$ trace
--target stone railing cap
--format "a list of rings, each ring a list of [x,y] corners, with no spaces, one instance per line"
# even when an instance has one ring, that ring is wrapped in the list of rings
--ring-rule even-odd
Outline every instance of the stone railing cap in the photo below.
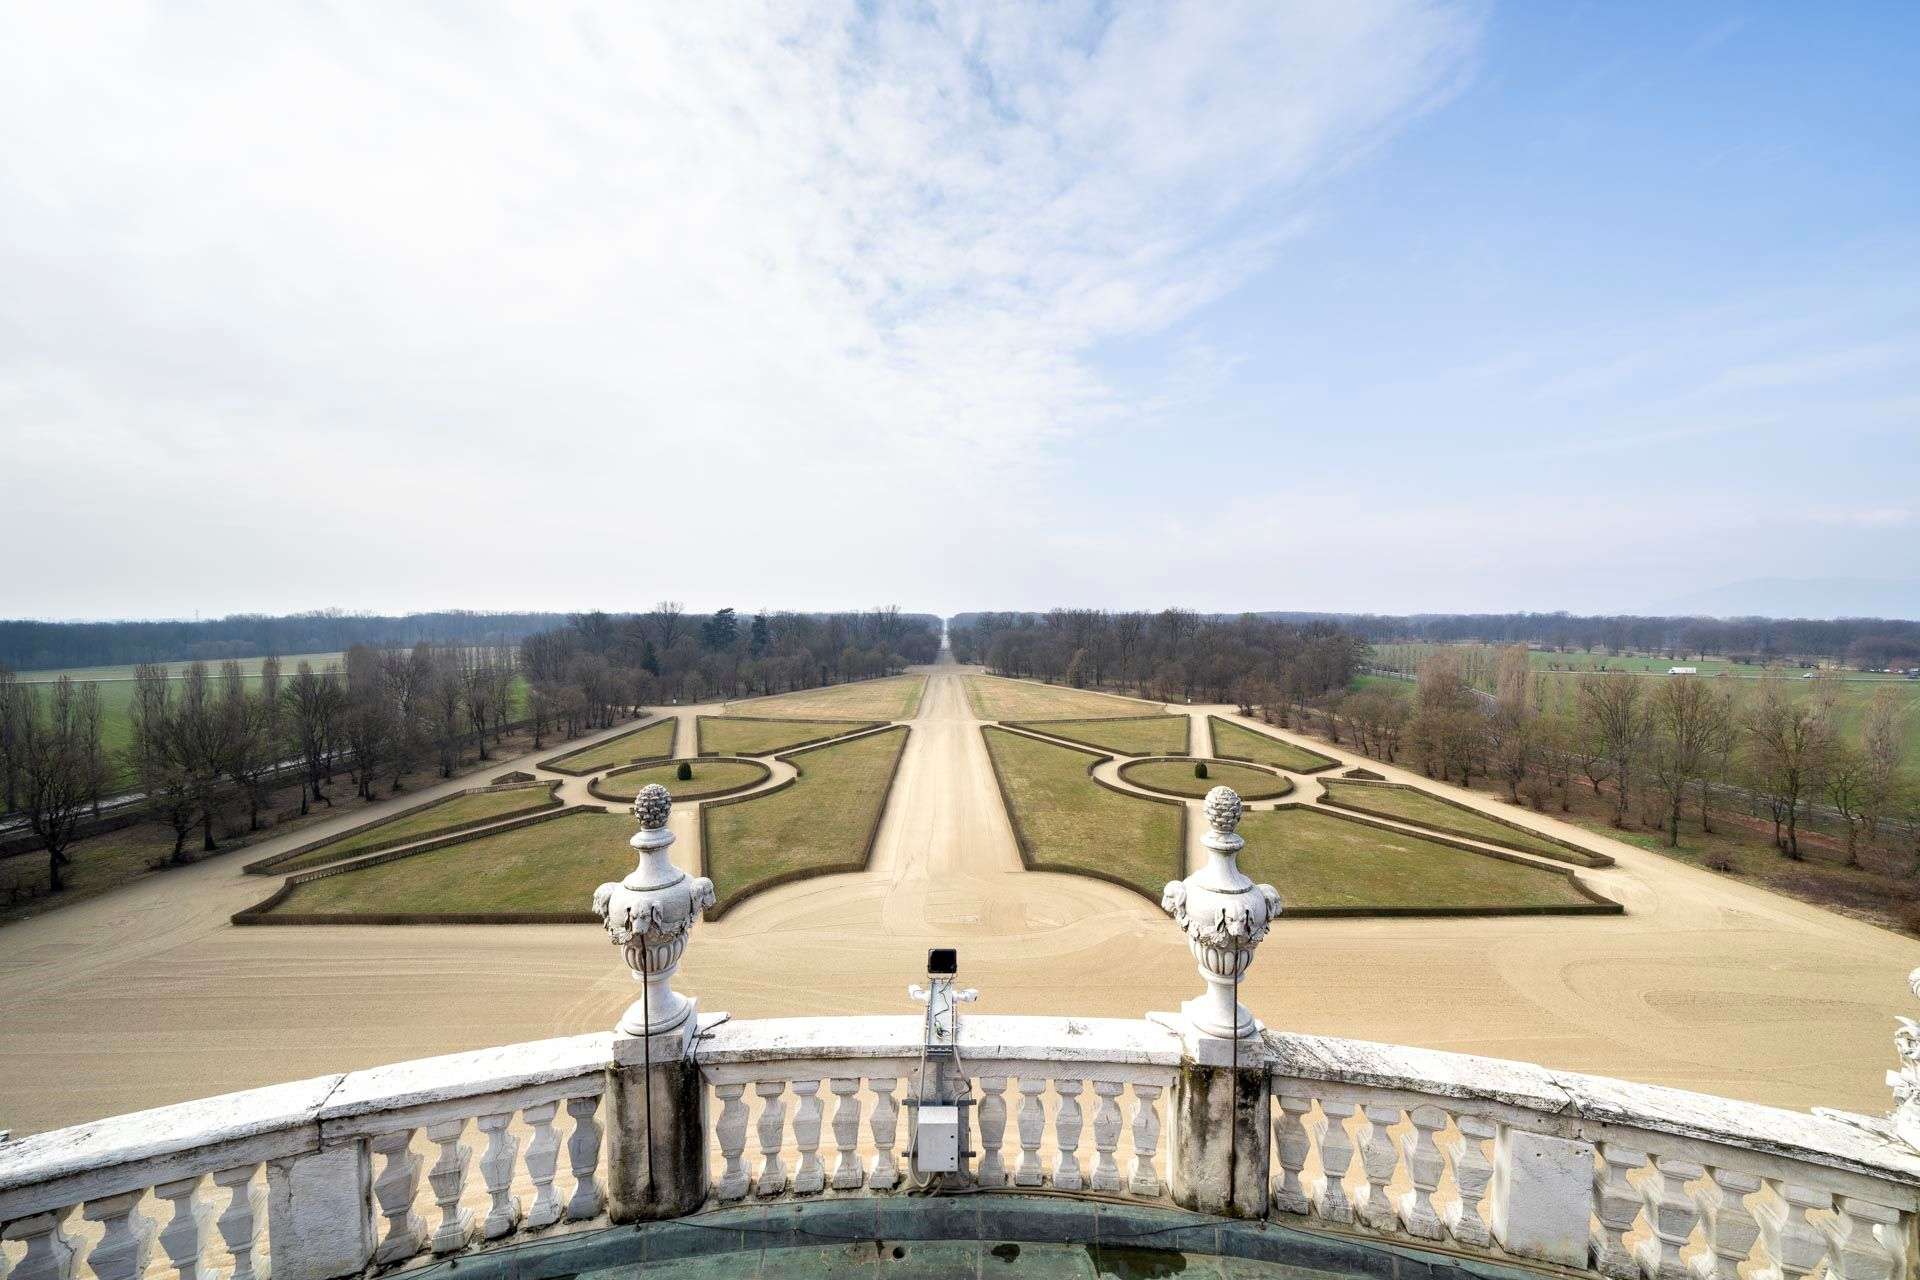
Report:
[[[380,1066],[346,1074],[319,1112],[320,1120],[334,1120],[487,1094],[587,1075],[604,1070],[612,1061],[612,1032],[595,1033],[495,1047]]]
[[[1029,1060],[1177,1065],[1182,1051],[1178,1036],[1145,1020],[993,1015],[962,1016],[958,1049],[964,1061]],[[725,1022],[703,1036],[695,1052],[699,1061],[737,1063],[799,1059],[903,1058],[917,1056],[922,1046],[923,1018],[910,1015],[768,1019]]]

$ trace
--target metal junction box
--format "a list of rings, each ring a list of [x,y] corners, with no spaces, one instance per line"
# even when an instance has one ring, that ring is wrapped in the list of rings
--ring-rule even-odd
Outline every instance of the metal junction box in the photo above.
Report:
[[[960,1110],[958,1106],[922,1104],[917,1110],[915,1169],[920,1173],[956,1172],[959,1168],[960,1146]]]

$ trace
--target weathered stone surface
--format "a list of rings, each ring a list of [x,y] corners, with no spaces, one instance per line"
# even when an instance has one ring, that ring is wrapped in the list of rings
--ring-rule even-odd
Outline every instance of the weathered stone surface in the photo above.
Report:
[[[1589,1253],[1589,1228],[1596,1151],[1592,1144],[1508,1129],[1497,1140],[1492,1196],[1492,1235],[1509,1253],[1585,1270]]]

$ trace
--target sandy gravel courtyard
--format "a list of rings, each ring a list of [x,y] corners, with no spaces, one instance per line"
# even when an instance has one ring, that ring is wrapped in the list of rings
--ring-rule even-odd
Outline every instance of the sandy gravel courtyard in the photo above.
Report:
[[[1261,951],[1242,997],[1268,1025],[1512,1057],[1780,1104],[1884,1110],[1894,1014],[1914,1012],[1903,979],[1920,960],[1919,942],[1528,814],[1522,820],[1606,850],[1618,865],[1580,876],[1628,909],[1623,917],[1282,921]],[[227,916],[261,898],[274,882],[241,874],[241,863],[276,851],[270,842],[0,930],[0,1125],[21,1133],[237,1088],[483,1045],[608,1027],[633,995],[616,953],[595,926],[233,928]],[[1200,987],[1182,937],[1151,901],[1113,884],[1023,870],[958,667],[942,664],[929,673],[870,869],[771,889],[695,933],[678,985],[708,1009],[757,1016],[911,1011],[904,984],[920,975],[927,945],[956,944],[982,1012],[1130,1016],[1173,1007]],[[693,865],[698,826],[688,805],[674,813],[678,861]],[[1197,744],[1205,742],[1207,708],[1191,707]],[[1301,778],[1295,799],[1312,801],[1320,784]],[[341,817],[342,830],[381,809]],[[690,718],[679,751],[693,750]]]

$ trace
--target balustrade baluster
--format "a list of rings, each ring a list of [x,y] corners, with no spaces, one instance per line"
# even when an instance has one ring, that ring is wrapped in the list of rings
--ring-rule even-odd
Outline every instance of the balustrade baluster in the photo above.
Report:
[[[1484,1246],[1491,1242],[1489,1226],[1481,1210],[1493,1175],[1493,1167],[1482,1144],[1497,1137],[1497,1125],[1483,1118],[1462,1115],[1456,1118],[1457,1136],[1447,1144],[1458,1196],[1444,1215],[1447,1228],[1454,1239],[1465,1245]]]
[[[214,1221],[233,1266],[227,1280],[253,1280],[267,1269],[259,1263],[260,1228],[266,1219],[267,1188],[264,1180],[257,1178],[260,1165],[245,1165],[214,1173],[212,1181],[228,1193],[228,1202]]]
[[[1273,1138],[1276,1155],[1277,1176],[1273,1178],[1270,1192],[1272,1207],[1277,1212],[1306,1215],[1312,1207],[1302,1176],[1311,1148],[1311,1142],[1303,1121],[1311,1110],[1311,1099],[1295,1093],[1275,1092],[1274,1099],[1278,1109],[1273,1114]]]
[[[158,1185],[154,1188],[154,1196],[169,1203],[172,1211],[157,1238],[180,1280],[200,1280],[207,1218],[207,1205],[195,1198],[205,1180],[203,1174]]]
[[[829,1184],[836,1190],[858,1189],[864,1181],[864,1171],[857,1151],[861,1113],[860,1089],[862,1080],[858,1076],[832,1078],[829,1083],[830,1090],[836,1099],[832,1121],[832,1130],[836,1151],[835,1163]]]
[[[145,1271],[155,1232],[155,1224],[138,1210],[147,1193],[142,1189],[86,1201],[81,1211],[84,1219],[103,1225],[102,1237],[87,1254],[87,1262],[97,1280],[137,1280]]]
[[[1320,1217],[1334,1223],[1351,1223],[1354,1218],[1353,1205],[1344,1187],[1354,1150],[1345,1122],[1358,1110],[1352,1103],[1322,1099],[1319,1105],[1321,1115],[1313,1124],[1313,1131],[1321,1159],[1322,1171],[1313,1184],[1310,1193],[1315,1212]]]
[[[1005,1096],[1009,1078],[1004,1075],[981,1076],[978,1081],[982,1097],[977,1109],[982,1156],[977,1175],[978,1185],[985,1188],[1005,1187],[1010,1179],[1004,1163],[1002,1150],[1005,1136],[1007,1115]]]
[[[821,1081],[817,1079],[792,1081],[792,1088],[798,1099],[793,1118],[794,1139],[799,1152],[799,1158],[793,1181],[793,1189],[796,1194],[811,1194],[820,1192],[825,1187],[825,1171],[818,1154],[822,1123],[822,1108],[818,1093]]]
[[[370,1142],[372,1151],[383,1158],[381,1168],[373,1183],[375,1199],[388,1224],[375,1252],[374,1263],[386,1265],[412,1257],[425,1246],[426,1228],[423,1218],[415,1212],[421,1169],[419,1156],[412,1148],[413,1131],[409,1129],[375,1135]]]
[[[1808,1211],[1831,1209],[1832,1195],[1811,1187],[1781,1180],[1768,1180],[1779,1199],[1762,1199],[1756,1206],[1771,1265],[1763,1273],[1767,1280],[1800,1280],[1814,1271],[1826,1255],[1826,1245],[1821,1235],[1808,1221]]]
[[[1047,1086],[1046,1079],[1021,1077],[1019,1083],[1022,1100],[1017,1123],[1022,1152],[1013,1177],[1015,1185],[1028,1187],[1041,1186],[1043,1179],[1043,1167],[1038,1153],[1044,1132],[1044,1104],[1041,1097]]]
[[[1672,1156],[1659,1156],[1654,1161],[1655,1175],[1642,1183],[1641,1190],[1652,1234],[1640,1244],[1636,1254],[1642,1274],[1650,1280],[1689,1280],[1688,1269],[1681,1261],[1681,1251],[1687,1245],[1699,1216],[1696,1204],[1686,1189],[1687,1184],[1704,1177],[1704,1166]]]
[[[1091,1184],[1096,1191],[1120,1191],[1122,1182],[1115,1154],[1122,1126],[1122,1117],[1117,1100],[1125,1087],[1123,1083],[1095,1080],[1091,1084],[1098,1101],[1092,1123],[1096,1154]]]
[[[1360,1149],[1363,1171],[1367,1183],[1362,1200],[1356,1206],[1360,1220],[1372,1229],[1384,1231],[1395,1229],[1399,1222],[1399,1215],[1386,1190],[1398,1169],[1399,1153],[1388,1129],[1402,1118],[1402,1108],[1391,1104],[1367,1104],[1362,1107],[1364,1122]]]
[[[898,1107],[893,1095],[898,1077],[877,1077],[869,1080],[869,1087],[875,1092],[876,1101],[868,1124],[876,1149],[868,1179],[869,1188],[875,1190],[892,1189],[899,1182],[899,1167],[894,1152],[896,1140]]]
[[[525,1224],[529,1230],[543,1229],[559,1220],[562,1210],[553,1186],[559,1151],[559,1136],[553,1124],[559,1106],[558,1102],[549,1102],[523,1108],[521,1118],[534,1131],[525,1152],[525,1165],[534,1190],[534,1198],[526,1213]]]
[[[1901,1260],[1887,1242],[1898,1239],[1899,1210],[1853,1197],[1843,1196],[1837,1200],[1838,1210],[1834,1217],[1819,1224],[1829,1243],[1830,1275],[1834,1280],[1890,1280]]]
[[[575,1181],[574,1191],[567,1204],[564,1217],[576,1221],[597,1217],[604,1205],[604,1197],[598,1178],[602,1133],[597,1114],[601,1101],[598,1095],[566,1099],[565,1107],[575,1124],[567,1142],[570,1171]]]
[[[440,1219],[428,1243],[435,1254],[445,1254],[465,1248],[474,1234],[473,1213],[460,1205],[471,1160],[471,1149],[462,1141],[468,1122],[464,1119],[453,1119],[426,1126],[426,1136],[440,1148],[434,1163],[428,1171],[427,1178],[440,1211]]]
[[[1131,1087],[1135,1100],[1132,1121],[1132,1137],[1134,1164],[1128,1190],[1136,1196],[1157,1197],[1164,1193],[1164,1185],[1155,1168],[1159,1150],[1160,1123],[1156,1104],[1163,1086],[1137,1083]]]
[[[1624,1246],[1623,1237],[1635,1227],[1641,1208],[1641,1197],[1628,1181],[1628,1173],[1643,1166],[1647,1160],[1646,1152],[1609,1142],[1599,1146],[1601,1162],[1594,1173],[1594,1223],[1590,1229],[1590,1255],[1593,1268],[1617,1280],[1634,1280],[1638,1275],[1637,1262]]]
[[[508,1130],[514,1113],[507,1112],[481,1116],[476,1123],[479,1130],[487,1136],[487,1143],[480,1161],[482,1178],[490,1200],[490,1206],[481,1228],[483,1239],[494,1240],[511,1233],[520,1223],[522,1216],[520,1203],[512,1193],[512,1183],[518,1156],[519,1138]]]
[[[26,1252],[15,1264],[6,1280],[73,1280],[75,1269],[75,1247],[63,1228],[73,1211],[74,1205],[8,1222],[0,1232],[0,1240],[24,1243]]]
[[[754,1183],[754,1194],[764,1197],[778,1195],[787,1188],[787,1178],[782,1154],[786,1112],[784,1100],[786,1085],[785,1080],[757,1081],[753,1089],[762,1102],[756,1128],[761,1154],[760,1168]]]
[[[1057,1078],[1052,1082],[1058,1101],[1054,1122],[1057,1153],[1051,1184],[1058,1190],[1081,1191],[1085,1185],[1083,1171],[1076,1155],[1084,1124],[1084,1116],[1078,1099],[1082,1091],[1082,1080],[1075,1078]]]
[[[1760,1224],[1746,1206],[1745,1198],[1761,1189],[1759,1176],[1728,1169],[1713,1168],[1696,1194],[1700,1215],[1704,1222],[1707,1248],[1693,1260],[1692,1270],[1697,1280],[1739,1280],[1739,1267],[1748,1257],[1760,1231]]]
[[[715,1123],[715,1137],[725,1161],[716,1190],[716,1197],[722,1201],[738,1200],[746,1195],[749,1184],[749,1175],[744,1153],[747,1129],[748,1107],[743,1098],[746,1087],[745,1082],[714,1085],[714,1093],[721,1103],[720,1111]]]
[[[1401,1147],[1412,1186],[1398,1201],[1400,1225],[1405,1232],[1418,1238],[1442,1239],[1446,1232],[1433,1203],[1445,1166],[1445,1157],[1436,1144],[1435,1135],[1447,1126],[1449,1115],[1438,1106],[1425,1105],[1412,1108],[1408,1114],[1414,1131],[1402,1138]]]

